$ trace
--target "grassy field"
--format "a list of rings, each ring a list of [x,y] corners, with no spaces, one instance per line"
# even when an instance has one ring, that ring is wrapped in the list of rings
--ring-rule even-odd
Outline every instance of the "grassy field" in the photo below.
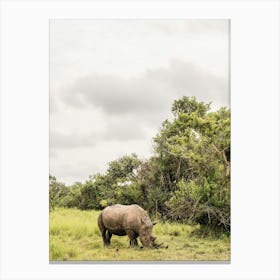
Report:
[[[212,238],[199,238],[192,233],[198,227],[174,223],[160,223],[155,226],[152,234],[157,237],[157,243],[163,242],[169,248],[155,249],[147,249],[149,248],[137,249],[129,248],[129,240],[127,236],[120,237],[113,235],[110,247],[104,248],[101,236],[97,224],[98,211],[83,211],[76,209],[57,209],[50,213],[50,229],[49,252],[50,260],[108,260],[112,261],[125,260],[149,260],[153,261],[168,260],[186,260],[190,261],[197,260],[230,260],[230,238],[224,235],[218,239]]]

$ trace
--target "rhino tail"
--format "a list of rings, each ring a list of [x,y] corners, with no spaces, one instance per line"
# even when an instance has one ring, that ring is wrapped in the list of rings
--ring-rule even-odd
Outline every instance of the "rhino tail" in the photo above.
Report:
[[[107,235],[106,237],[106,232],[107,230],[103,222],[102,213],[103,212],[101,212],[98,217],[98,226],[100,230],[103,241],[104,246],[106,246],[110,244],[110,238],[108,239]]]
[[[98,226],[102,234],[104,231],[106,231],[106,229],[103,223],[102,214],[102,212],[101,212],[98,217]]]

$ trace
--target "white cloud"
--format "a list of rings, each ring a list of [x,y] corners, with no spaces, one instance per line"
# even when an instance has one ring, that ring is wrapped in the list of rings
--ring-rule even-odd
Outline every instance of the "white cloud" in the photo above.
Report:
[[[174,99],[182,95],[190,95],[197,96],[199,99],[215,101],[228,105],[228,81],[222,77],[217,77],[197,67],[191,63],[187,63],[178,60],[171,61],[168,67],[155,68],[155,69],[150,68],[145,72],[136,77],[124,79],[113,75],[102,75],[95,73],[89,76],[79,79],[69,86],[65,88],[61,96],[63,101],[68,105],[81,107],[85,107],[91,105],[98,108],[102,108],[107,114],[123,114],[137,112],[149,114],[149,112],[167,110]]]

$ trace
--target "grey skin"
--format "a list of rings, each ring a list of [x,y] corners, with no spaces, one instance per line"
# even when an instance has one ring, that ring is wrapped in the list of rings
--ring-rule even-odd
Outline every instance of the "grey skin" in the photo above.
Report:
[[[144,247],[157,248],[161,246],[155,243],[156,238],[152,236],[152,232],[153,226],[157,223],[153,223],[149,217],[146,211],[137,204],[129,205],[123,205],[118,204],[106,207],[100,214],[98,218],[98,226],[101,232],[102,237],[104,245],[106,246],[110,245],[110,241],[113,234],[115,235],[122,236],[128,235],[130,242],[130,247],[138,247],[138,243],[137,238],[139,238]]]

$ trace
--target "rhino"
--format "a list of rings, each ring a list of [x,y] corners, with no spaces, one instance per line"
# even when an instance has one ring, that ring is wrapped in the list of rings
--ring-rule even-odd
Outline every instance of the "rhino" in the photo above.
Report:
[[[98,217],[98,226],[101,232],[102,237],[104,245],[106,246],[110,245],[110,242],[112,235],[124,236],[127,235],[130,240],[130,247],[138,247],[138,243],[137,238],[139,238],[144,247],[158,248],[163,244],[156,244],[155,242],[156,238],[152,236],[152,232],[153,226],[157,223],[152,222],[146,211],[137,204],[127,205],[116,204],[116,205],[109,206],[102,210],[102,211]]]

